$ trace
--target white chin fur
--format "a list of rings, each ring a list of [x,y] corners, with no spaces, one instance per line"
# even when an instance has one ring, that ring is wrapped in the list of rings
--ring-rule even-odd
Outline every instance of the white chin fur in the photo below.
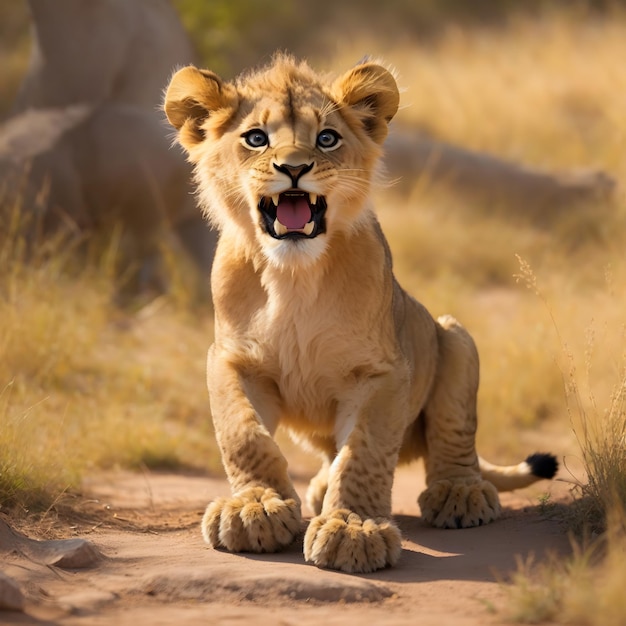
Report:
[[[279,269],[292,269],[303,268],[311,265],[318,261],[324,255],[327,246],[325,234],[322,234],[312,239],[308,239],[304,238],[300,239],[268,240],[263,243],[263,249],[267,258],[271,264]]]

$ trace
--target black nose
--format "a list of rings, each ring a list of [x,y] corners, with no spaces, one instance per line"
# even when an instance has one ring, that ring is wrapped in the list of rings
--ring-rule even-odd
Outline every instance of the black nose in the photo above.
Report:
[[[294,166],[287,164],[277,165],[279,164],[274,163],[273,166],[276,170],[289,176],[291,180],[294,187],[297,187],[297,185],[299,178],[313,169],[313,163],[296,165]]]

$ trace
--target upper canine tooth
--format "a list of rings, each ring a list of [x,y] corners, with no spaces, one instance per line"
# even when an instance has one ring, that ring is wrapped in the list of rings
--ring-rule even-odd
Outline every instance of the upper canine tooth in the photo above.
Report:
[[[276,234],[280,236],[286,234],[288,231],[287,227],[286,227],[277,219],[273,222],[273,227]]]
[[[315,225],[313,220],[311,220],[311,221],[304,225],[303,229],[302,229],[304,233],[309,237],[312,233],[314,229]]]
[[[311,205],[316,205],[317,203],[318,195],[314,193],[309,193],[309,201]]]
[[[274,205],[274,206],[278,206],[279,202],[279,194],[273,194],[271,198]]]

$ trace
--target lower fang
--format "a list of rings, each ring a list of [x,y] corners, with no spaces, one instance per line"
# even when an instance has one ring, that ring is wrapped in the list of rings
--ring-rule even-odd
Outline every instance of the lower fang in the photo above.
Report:
[[[305,235],[310,236],[313,232],[315,225],[313,221],[309,221],[302,229]]]
[[[282,224],[277,218],[274,222],[273,226],[275,233],[279,236],[285,235],[288,231],[287,227]]]

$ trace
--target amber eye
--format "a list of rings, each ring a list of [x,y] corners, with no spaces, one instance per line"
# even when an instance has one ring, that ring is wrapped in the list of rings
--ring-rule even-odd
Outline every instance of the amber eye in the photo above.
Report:
[[[258,148],[263,147],[269,144],[269,139],[267,135],[263,130],[255,128],[243,134],[242,136],[248,145],[253,148]]]
[[[319,148],[324,149],[330,149],[338,146],[341,139],[341,135],[332,129],[324,129],[318,134],[316,143]]]

